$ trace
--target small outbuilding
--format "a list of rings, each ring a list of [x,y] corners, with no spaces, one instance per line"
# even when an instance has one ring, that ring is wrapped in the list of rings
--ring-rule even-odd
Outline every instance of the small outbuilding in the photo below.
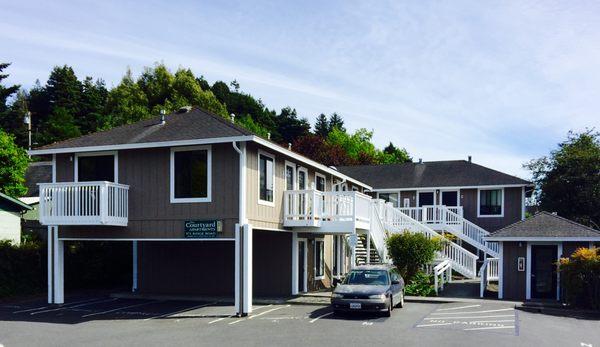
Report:
[[[0,240],[9,240],[15,244],[19,244],[21,237],[21,217],[23,212],[32,209],[29,205],[22,202],[5,194],[0,193]]]
[[[498,273],[499,280],[498,287],[498,295],[499,299],[524,300],[561,300],[560,275],[557,270],[557,262],[562,257],[568,257],[577,249],[583,247],[592,247],[600,245],[600,231],[583,225],[549,212],[540,212],[527,219],[513,224],[492,233],[485,240],[499,242],[500,246]]]

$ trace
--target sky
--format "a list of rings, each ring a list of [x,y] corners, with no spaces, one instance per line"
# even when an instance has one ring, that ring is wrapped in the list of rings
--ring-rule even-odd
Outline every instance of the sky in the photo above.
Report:
[[[63,1],[0,1],[3,14],[0,23],[0,61],[12,62],[6,83],[17,83],[28,89],[39,79],[44,84],[53,65],[71,65],[80,77],[90,76],[104,79],[109,87],[117,85],[128,68],[137,76],[147,67],[161,61],[174,71],[179,67],[188,67],[211,82],[238,80],[243,91],[261,99],[270,108],[292,107],[313,123],[319,113],[343,115],[348,129],[366,128],[374,131],[374,143],[381,148],[390,142],[406,148],[416,161],[421,157],[424,161],[466,159],[471,154],[474,162],[524,178],[530,177],[522,163],[546,155],[565,139],[569,130],[600,129],[600,3],[592,1],[497,1],[272,1]]]

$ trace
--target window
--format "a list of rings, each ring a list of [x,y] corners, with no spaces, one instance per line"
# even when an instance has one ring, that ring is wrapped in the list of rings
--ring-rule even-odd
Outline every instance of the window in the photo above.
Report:
[[[315,176],[315,180],[316,190],[323,192],[324,192],[326,188],[325,185],[326,180],[324,176],[320,174],[316,173]]]
[[[382,199],[393,204],[394,207],[399,207],[398,193],[379,193],[379,199]]]
[[[315,279],[323,279],[324,277],[325,264],[324,263],[324,240],[320,239],[322,240],[315,240],[315,250],[314,248],[315,256]]]
[[[306,169],[301,168],[299,169],[298,170],[298,189],[303,190],[307,189],[307,176]]]
[[[479,190],[479,194],[478,198],[479,202],[479,206],[478,217],[486,217],[490,216],[503,217],[503,189],[491,189],[489,190]]]
[[[259,202],[268,203],[266,204],[272,205],[274,201],[274,188],[275,172],[274,165],[275,167],[274,157],[263,153],[259,153]]]
[[[103,152],[105,153],[96,153],[76,154],[75,176],[75,180],[79,182],[102,181],[117,182],[117,156],[116,152],[109,153]]]
[[[211,151],[210,147],[204,146],[200,147],[174,148],[171,151],[171,160],[170,165],[171,173],[170,177],[171,203],[210,202],[211,198]]]
[[[295,188],[295,167],[292,163],[288,164],[286,161],[285,171],[286,183],[286,190],[294,190]]]

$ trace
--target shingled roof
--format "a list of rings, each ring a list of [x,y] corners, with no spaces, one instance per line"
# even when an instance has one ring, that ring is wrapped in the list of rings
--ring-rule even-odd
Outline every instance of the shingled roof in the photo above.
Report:
[[[25,196],[26,197],[39,197],[39,188],[38,183],[48,183],[52,182],[52,162],[34,162],[29,165],[25,175],[25,184],[29,190]]]
[[[187,112],[177,112],[165,116],[165,123],[161,124],[160,117],[155,117],[134,123],[113,128],[112,129],[54,143],[35,149],[40,150],[83,147],[117,145],[175,141],[190,140],[253,135],[253,133],[219,116],[200,109],[195,108]]]
[[[492,239],[511,238],[600,238],[600,231],[583,225],[570,220],[548,212],[543,211],[537,213],[533,216],[525,220],[517,222],[506,227],[491,233],[488,237]]]
[[[382,165],[344,166],[336,168],[341,172],[369,184],[375,189],[391,189],[435,187],[462,187],[496,185],[532,185],[528,181],[464,160],[456,160],[454,161],[438,161],[415,163],[409,163]]]

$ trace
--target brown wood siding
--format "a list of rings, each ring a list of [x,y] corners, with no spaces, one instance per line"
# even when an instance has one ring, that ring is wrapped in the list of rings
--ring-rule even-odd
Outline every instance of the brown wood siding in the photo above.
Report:
[[[291,295],[292,277],[292,233],[277,232],[269,231],[261,231],[255,229],[253,232],[253,293],[255,297],[287,296]]]
[[[127,227],[88,226],[66,227],[59,227],[61,237],[120,238],[184,238],[184,220],[223,219],[223,233],[218,237],[233,238],[238,216],[239,157],[230,144],[214,144],[212,148],[212,201],[208,203],[170,203],[170,148],[139,149],[119,151],[118,165],[119,169],[119,183],[129,184],[129,221]],[[73,165],[67,156],[57,156],[57,175],[60,181],[72,181]]]
[[[400,203],[399,201],[400,207],[404,207],[404,200],[405,198],[409,198],[410,200],[410,207],[416,207],[416,191],[401,191],[400,194]]]
[[[148,241],[138,243],[138,275],[139,291],[143,293],[158,294],[207,295],[230,297],[234,296],[234,254],[235,246],[233,241],[204,241],[186,242],[170,241],[166,242]]]
[[[519,242],[503,242],[503,293],[504,299],[515,300],[525,300],[526,294],[526,271],[518,271],[518,257],[522,257],[526,258],[527,254],[527,242],[521,242],[521,247],[519,247]]]
[[[298,167],[302,167],[307,169],[307,186],[310,190],[315,180],[315,168],[309,167],[290,158],[276,153],[253,143],[248,143],[247,148],[247,216],[251,225],[257,228],[262,228],[283,229],[283,199],[285,188],[285,165],[286,161],[293,163]],[[275,179],[274,206],[264,205],[259,203],[259,182],[258,159],[259,149],[275,158]],[[332,184],[332,176],[321,172],[326,177],[326,190],[331,190]]]
[[[464,217],[470,221],[491,232],[509,225],[521,220],[522,196],[522,187],[518,187],[514,188],[504,188],[504,217],[488,217],[478,218],[477,216],[478,206],[477,189],[460,189],[460,205],[463,206]]]

